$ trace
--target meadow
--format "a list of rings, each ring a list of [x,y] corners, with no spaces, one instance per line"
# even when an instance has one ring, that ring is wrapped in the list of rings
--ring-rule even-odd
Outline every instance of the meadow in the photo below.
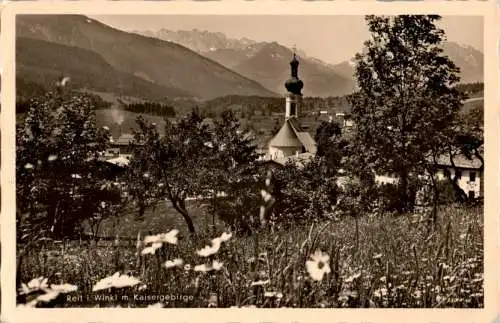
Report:
[[[122,237],[127,233],[130,238],[119,238],[114,241],[42,241],[28,248],[19,269],[19,278],[23,284],[18,296],[18,302],[24,306],[53,307],[275,307],[311,307],[330,308],[345,307],[410,308],[483,307],[483,206],[468,207],[455,205],[443,207],[439,212],[437,228],[429,229],[425,214],[387,215],[366,215],[356,218],[348,217],[306,225],[295,225],[285,230],[277,227],[254,232],[250,235],[240,236],[225,230],[223,225],[210,226],[211,221],[200,213],[195,216],[199,234],[194,238],[187,233],[178,216],[165,205],[147,213],[143,222],[134,221],[128,214],[115,227],[108,223],[103,224],[101,234],[118,234]]]

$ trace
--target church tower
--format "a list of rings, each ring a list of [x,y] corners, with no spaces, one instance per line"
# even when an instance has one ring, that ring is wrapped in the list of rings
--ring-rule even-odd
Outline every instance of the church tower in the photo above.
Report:
[[[299,113],[298,109],[299,109],[302,96],[301,92],[303,87],[303,83],[298,77],[298,70],[299,62],[296,58],[295,48],[293,52],[293,57],[290,63],[291,71],[291,75],[289,79],[285,83],[285,87],[287,91],[286,95],[285,118],[288,119],[292,117],[298,117]]]
[[[294,157],[304,156],[304,154],[313,155],[316,153],[316,143],[309,133],[303,130],[298,119],[300,105],[302,98],[302,93],[303,83],[298,76],[298,69],[299,63],[294,49],[292,59],[290,63],[291,71],[291,76],[285,83],[285,87],[287,91],[285,98],[285,120],[283,125],[276,135],[269,141],[269,157],[273,160],[281,160],[283,163],[287,158]]]

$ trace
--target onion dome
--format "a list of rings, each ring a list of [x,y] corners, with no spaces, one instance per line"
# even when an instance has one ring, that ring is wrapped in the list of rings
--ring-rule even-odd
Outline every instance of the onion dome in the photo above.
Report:
[[[293,57],[290,63],[291,69],[291,76],[285,83],[285,87],[288,91],[288,92],[292,93],[296,95],[301,95],[301,91],[303,87],[303,83],[298,77],[298,69],[299,61],[297,60],[295,52],[294,51],[293,56]]]

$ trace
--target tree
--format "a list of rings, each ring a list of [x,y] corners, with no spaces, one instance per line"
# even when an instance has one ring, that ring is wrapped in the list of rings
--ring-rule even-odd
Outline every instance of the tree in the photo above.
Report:
[[[206,194],[210,185],[210,158],[214,153],[215,149],[211,143],[212,137],[207,126],[203,124],[199,114],[195,110],[187,117],[174,124],[165,118],[165,135],[161,138],[155,124],[149,124],[141,116],[137,120],[140,129],[135,132],[136,147],[130,165],[130,178],[135,180],[131,181],[131,192],[140,205],[141,200],[148,199],[153,203],[164,197],[170,201],[173,207],[184,219],[190,233],[196,232],[192,218],[186,207],[186,198],[195,197]]]
[[[317,150],[316,155],[324,159],[325,160],[324,164],[337,171],[341,166],[342,157],[345,156],[345,149],[348,143],[342,136],[342,130],[338,123],[334,122],[325,122],[323,121],[316,130],[315,139],[317,146]]]
[[[450,138],[447,149],[447,153],[449,157],[450,163],[454,169],[455,176],[452,176],[450,172],[444,172],[455,191],[458,202],[465,202],[470,200],[468,195],[458,184],[458,176],[456,176],[458,169],[454,162],[454,158],[459,155],[463,156],[470,160],[476,159],[480,161],[479,173],[483,174],[484,168],[484,134],[483,107],[478,105],[467,111],[460,113],[456,119],[452,130],[449,134]]]
[[[431,157],[444,153],[448,140],[448,132],[465,96],[454,87],[460,79],[457,75],[459,70],[449,58],[442,55],[441,43],[445,33],[434,24],[441,17],[433,15],[423,16],[403,15],[391,17],[366,16],[372,39],[365,42],[365,52],[356,55],[356,76],[359,90],[347,99],[352,107],[352,116],[356,126],[353,136],[353,159],[358,167],[370,169],[377,173],[397,174],[398,180],[398,192],[401,204],[398,208],[398,212],[404,212],[412,209],[415,190],[412,186],[417,182],[417,174],[431,172],[431,178],[434,170],[425,167],[433,163]]]
[[[17,126],[16,141],[16,179],[18,220],[21,227],[35,234],[49,234],[57,238],[67,237],[76,234],[84,221],[90,221],[108,215],[106,207],[121,203],[121,193],[103,177],[102,164],[99,160],[100,153],[105,150],[109,141],[109,134],[107,130],[97,128],[94,116],[95,105],[92,97],[82,94],[65,93],[60,88],[57,94],[49,93],[42,97],[34,98],[29,101],[27,115],[23,123]]]
[[[213,215],[218,214],[220,218],[230,223],[238,230],[246,231],[250,229],[250,223],[253,214],[257,211],[258,191],[255,177],[257,173],[255,168],[257,159],[261,156],[256,151],[257,147],[248,133],[242,131],[240,123],[231,110],[224,110],[219,117],[214,120],[213,137],[214,154],[208,157],[211,165],[210,174],[210,186],[217,189],[212,191],[212,197],[209,210]],[[218,197],[217,193],[225,193],[224,198]]]

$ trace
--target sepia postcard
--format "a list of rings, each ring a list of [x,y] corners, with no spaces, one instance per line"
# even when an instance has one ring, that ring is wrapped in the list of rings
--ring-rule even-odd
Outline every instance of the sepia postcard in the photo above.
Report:
[[[1,172],[2,322],[186,321],[190,322],[498,322],[498,180],[498,18],[489,2],[411,4],[250,1],[219,2],[117,3],[8,3],[2,10]]]

